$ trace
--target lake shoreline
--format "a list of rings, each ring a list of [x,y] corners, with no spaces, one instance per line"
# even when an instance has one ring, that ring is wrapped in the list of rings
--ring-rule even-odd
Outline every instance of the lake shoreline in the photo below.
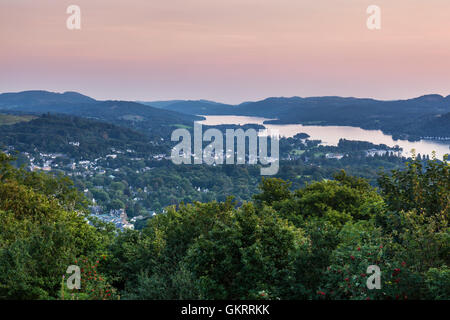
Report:
[[[397,146],[403,149],[402,155],[406,157],[411,157],[413,148],[416,154],[427,155],[431,157],[434,150],[438,159],[442,160],[445,154],[450,154],[450,140],[439,140],[421,139],[412,141],[405,139],[401,139],[394,135],[387,134],[380,129],[369,129],[353,126],[349,126],[325,124],[308,124],[294,123],[290,124],[282,123],[272,123],[278,120],[259,117],[228,115],[198,115],[206,119],[198,122],[208,126],[229,125],[241,125],[256,124],[261,125],[270,130],[278,130],[283,137],[291,137],[298,133],[306,133],[311,136],[311,139],[320,140],[326,145],[337,145],[340,138],[344,139],[358,141],[365,141],[377,144],[384,144],[392,148]]]

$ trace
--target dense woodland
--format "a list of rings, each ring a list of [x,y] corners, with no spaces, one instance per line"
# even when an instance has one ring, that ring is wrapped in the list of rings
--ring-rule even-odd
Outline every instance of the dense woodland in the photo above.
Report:
[[[36,150],[43,152],[48,152],[65,154],[67,158],[82,159],[94,159],[98,157],[104,156],[111,152],[111,148],[122,149],[122,150],[131,149],[135,151],[137,155],[161,152],[168,149],[152,141],[145,135],[136,131],[109,123],[71,116],[44,114],[30,121],[24,121],[9,125],[0,126],[0,143],[4,146],[14,146],[15,149],[24,152],[32,152]],[[69,143],[80,143],[76,146]]]
[[[258,192],[258,185],[261,179],[259,167],[246,165],[226,166],[188,165],[178,166],[174,165],[168,160],[149,164],[155,166],[151,171],[143,172],[134,169],[144,167],[145,162],[120,162],[125,160],[118,159],[108,161],[113,167],[104,174],[90,177],[74,177],[75,184],[81,190],[89,189],[88,198],[95,198],[97,203],[109,209],[116,208],[119,199],[119,206],[126,209],[130,217],[142,214],[148,209],[159,212],[166,206],[197,201],[225,200],[227,196],[233,195],[239,203],[246,200],[251,200],[252,196]],[[349,172],[367,177],[375,184],[375,178],[381,171],[399,167],[405,161],[400,158],[386,156],[384,157],[362,158],[364,161],[353,158],[337,160],[322,159],[314,164],[306,163],[302,160],[281,162],[281,166],[277,177],[291,180],[294,188],[298,188],[308,183],[332,178],[334,174],[342,168],[348,168]],[[115,163],[120,171],[114,171]],[[140,201],[132,201],[136,197]],[[112,200],[116,200],[113,205]]]
[[[87,213],[87,202],[67,177],[31,172],[13,167],[10,156],[0,153],[0,299],[279,299],[450,299],[449,239],[450,170],[447,162],[411,160],[403,169],[380,175],[378,180],[379,190],[372,187],[366,180],[350,176],[343,171],[335,175],[333,180],[314,182],[291,192],[290,183],[278,178],[262,179],[259,192],[252,200],[239,205],[231,198],[221,202],[214,201],[167,207],[167,211],[150,219],[143,230],[119,232],[113,226],[101,223]],[[67,267],[73,263],[82,267],[82,284],[80,290],[68,290],[62,277]],[[366,286],[366,268],[374,264],[381,268],[382,289],[368,290]]]

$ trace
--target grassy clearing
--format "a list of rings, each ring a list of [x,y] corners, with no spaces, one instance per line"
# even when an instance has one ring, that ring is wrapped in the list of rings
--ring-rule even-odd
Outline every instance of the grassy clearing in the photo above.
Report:
[[[192,128],[192,126],[189,126],[181,124],[174,124],[171,126],[173,126],[177,128],[181,128],[188,129]]]
[[[304,153],[306,151],[304,150],[295,149],[291,151],[291,154],[296,155],[300,155]]]
[[[6,114],[0,114],[0,126],[5,125],[10,125],[15,124],[21,122],[27,122],[37,118],[36,116],[26,115],[21,116]]]

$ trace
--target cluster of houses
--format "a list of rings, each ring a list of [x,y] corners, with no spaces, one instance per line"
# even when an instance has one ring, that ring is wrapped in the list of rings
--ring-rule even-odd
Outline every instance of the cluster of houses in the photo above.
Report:
[[[380,149],[369,149],[365,151],[365,157],[383,156],[387,154],[393,156],[401,156],[403,152],[399,151],[396,151]],[[328,159],[341,159],[348,154],[342,153],[328,153],[324,156]]]
[[[129,229],[133,230],[135,225],[132,223],[136,221],[135,217],[130,220],[132,221],[128,221],[128,217],[124,209],[111,210],[107,213],[103,213],[102,207],[94,205],[90,207],[91,213],[101,220],[101,221],[109,223],[113,223],[118,229],[122,230]]]
[[[137,221],[142,220],[149,217],[141,215],[129,219],[124,209],[120,209],[116,210],[113,209],[108,212],[107,213],[103,212],[103,207],[96,205],[94,199],[94,204],[89,207],[92,215],[98,218],[103,222],[112,223],[119,229],[123,231],[123,230],[127,229],[134,230],[134,225]],[[149,212],[150,216],[154,216],[157,214],[153,211]]]
[[[28,158],[29,162],[28,168],[32,171],[36,171],[41,170],[45,171],[58,170],[64,170],[68,176],[91,176],[95,174],[105,174],[106,170],[99,165],[99,162],[108,159],[116,159],[119,154],[129,153],[133,153],[135,150],[128,149],[124,151],[118,150],[114,148],[111,148],[111,154],[91,160],[81,160],[77,161],[73,159],[69,159],[66,154],[58,153],[46,153],[36,150],[32,153],[26,152],[22,152],[23,155]],[[150,155],[150,159],[158,161],[165,159],[171,159],[165,154],[156,154],[154,155]],[[14,146],[8,146],[3,152],[10,154],[14,153]],[[75,141],[73,141],[68,144],[78,147],[80,143]],[[135,161],[144,160],[144,158],[136,158],[130,158],[131,161]],[[140,170],[144,172],[151,170],[153,168],[146,167]]]
[[[105,156],[92,160],[83,160],[77,161],[73,159],[69,159],[66,154],[58,153],[49,153],[39,152],[36,148],[33,153],[27,152],[21,152],[29,160],[29,170],[34,171],[38,171],[64,170],[68,176],[92,176],[95,174],[105,174],[106,170],[99,165],[99,161],[110,159],[116,159],[119,154],[132,153],[135,151],[130,149],[124,151],[111,148],[111,153]],[[134,223],[146,217],[139,216],[129,219],[124,209],[112,210],[105,212],[102,206],[97,205],[94,199],[93,204],[90,208],[91,214],[94,215],[102,221],[112,223],[118,228],[122,230],[127,229],[134,229]],[[151,159],[158,161],[170,158],[165,154],[150,155]],[[9,146],[1,151],[11,155],[15,154],[15,147]],[[79,147],[80,143],[75,141],[69,142],[69,144],[75,147]],[[145,173],[153,168],[145,167],[139,170]],[[131,161],[145,160],[143,158],[130,158]],[[150,215],[155,215],[155,212],[150,212]],[[120,171],[120,169],[115,169],[114,172]],[[210,190],[204,189],[203,192],[207,192]],[[115,178],[111,174],[109,178]],[[133,200],[140,200],[138,197]],[[147,193],[147,188],[143,191]],[[62,158],[66,161],[61,161]],[[85,193],[89,190],[84,190]]]
[[[366,151],[366,156],[383,156],[387,154],[391,155],[392,156],[401,156],[403,152],[399,151],[385,150],[374,149],[370,149]]]
[[[450,140],[450,137],[438,137],[428,136],[424,136],[426,137],[422,137],[419,139],[426,140],[435,140],[446,141]]]

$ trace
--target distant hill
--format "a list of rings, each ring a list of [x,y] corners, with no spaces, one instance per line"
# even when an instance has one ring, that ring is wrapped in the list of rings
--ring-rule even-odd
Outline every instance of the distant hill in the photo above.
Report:
[[[194,115],[213,114],[219,115],[223,114],[227,114],[233,111],[234,105],[225,104],[207,100],[173,100],[171,101],[165,101],[143,102],[144,104],[164,109],[181,113]]]
[[[423,136],[450,137],[450,121],[447,115],[450,111],[450,96],[444,97],[440,95],[426,95],[412,99],[385,101],[347,97],[311,97],[307,98],[297,97],[273,97],[254,102],[246,102],[239,105],[231,105],[205,100],[180,100],[145,102],[115,101],[99,101],[75,92],[55,93],[44,91],[24,91],[26,92],[0,94],[0,110],[20,111],[38,113],[49,112],[62,113],[101,120],[141,131],[153,136],[168,137],[175,126],[192,126],[193,121],[202,119],[194,115],[237,115],[265,117],[275,119],[269,123],[290,124],[299,123],[303,124],[356,126],[366,129],[377,129],[401,139],[417,139]]]
[[[135,101],[138,103],[154,107],[163,109],[168,106],[175,103],[185,101],[183,100],[169,100],[165,101],[152,101],[148,102],[144,101]]]
[[[98,101],[89,97],[74,92],[58,93],[43,91],[26,91],[24,92],[0,94],[0,110],[21,111],[39,114],[48,112],[73,115],[107,121],[116,124],[139,130],[154,135],[167,136],[173,129],[173,125],[181,125],[192,126],[193,121],[201,118],[195,116],[157,108],[135,102],[125,101]]]
[[[309,98],[273,99],[246,105],[243,114],[254,113],[266,117],[275,117],[279,119],[270,123],[295,123],[329,125],[341,125],[356,126],[368,129],[379,129],[396,137],[405,139],[416,139],[423,135],[444,136],[450,137],[450,123],[444,117],[437,127],[433,128],[431,124],[423,123],[450,112],[450,97],[445,98],[438,95],[430,95],[408,100],[382,101],[370,99],[344,98],[337,97]]]
[[[396,137],[406,139],[417,139],[421,136],[445,136],[450,137],[450,123],[446,115],[450,110],[450,96],[446,97],[438,95],[427,95],[422,97],[406,100],[382,101],[373,99],[349,98],[332,96],[326,97],[312,97],[308,98],[296,97],[287,98],[283,97],[273,97],[254,102],[248,102],[235,106],[220,104],[210,104],[198,101],[186,101],[173,103],[164,108],[190,114],[217,115],[233,115],[256,116],[276,119],[269,123],[290,124],[341,125],[361,127],[367,129],[379,129]]]
[[[63,115],[51,115],[45,114],[37,118],[27,122],[22,122],[11,125],[0,126],[0,146],[6,146],[13,145],[17,150],[25,152],[31,152],[36,148],[42,152],[49,152],[62,153],[75,158],[92,158],[107,155],[114,148],[123,150],[131,149],[139,153],[147,154],[152,151],[157,152],[163,150],[163,146],[157,146],[144,134],[125,128],[108,123],[73,116]]]
[[[87,96],[74,92],[55,93],[46,91],[40,91],[37,90],[33,91],[26,91],[15,93],[6,93],[0,94],[0,109],[7,109],[29,111],[35,110],[41,107],[61,105],[62,104],[76,104],[95,103],[96,100]]]
[[[434,115],[425,117],[415,125],[411,124],[415,127],[409,130],[417,130],[422,136],[433,137],[449,137],[450,117],[450,112],[449,112],[445,114]]]
[[[123,101],[100,101],[93,104],[78,105],[76,108],[70,108],[62,112],[79,116],[93,118],[99,120],[104,120],[115,124],[124,126],[155,135],[157,135],[167,130],[172,131],[174,125],[183,125],[192,126],[193,121],[201,118],[194,116],[156,108],[133,102]]]

